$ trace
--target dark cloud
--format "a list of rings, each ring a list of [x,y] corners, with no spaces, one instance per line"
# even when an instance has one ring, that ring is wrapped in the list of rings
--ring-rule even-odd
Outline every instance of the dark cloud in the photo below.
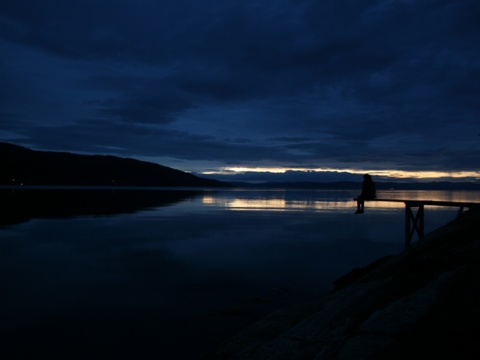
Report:
[[[131,88],[125,91],[120,95],[116,97],[106,99],[98,104],[98,112],[100,116],[110,118],[116,118],[122,121],[142,123],[152,123],[161,124],[170,122],[175,120],[175,115],[183,110],[187,109],[192,106],[191,101],[191,96],[185,93],[174,83],[168,79],[156,82],[146,79],[135,79],[132,83]]]
[[[99,121],[84,120],[72,125],[57,127],[42,126],[36,127],[30,126],[27,130],[23,130],[28,138],[38,139],[35,145],[41,148],[48,148],[52,142],[66,151],[78,152],[101,153],[106,152],[121,156],[134,157],[140,155],[150,157],[171,157],[181,159],[199,160],[212,159],[228,163],[233,162],[238,162],[238,154],[242,154],[242,161],[275,160],[279,161],[285,160],[290,156],[283,149],[272,146],[264,146],[232,141],[224,141],[208,136],[195,135],[190,133],[163,129],[159,128],[155,129],[141,124],[133,124]]]
[[[219,165],[264,165],[294,167],[363,167],[420,170],[478,170],[480,98],[480,49],[477,44],[480,37],[480,3],[472,0],[449,1],[379,0],[362,1],[346,0],[337,1],[287,0],[273,3],[250,0],[236,1],[209,0],[200,2],[191,0],[159,1],[148,0],[121,1],[4,0],[0,6],[0,65],[1,138],[42,149],[90,152],[114,152],[131,156],[171,157],[181,161],[216,161]]]

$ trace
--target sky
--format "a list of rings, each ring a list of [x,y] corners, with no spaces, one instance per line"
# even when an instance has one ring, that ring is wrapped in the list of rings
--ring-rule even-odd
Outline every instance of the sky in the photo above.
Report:
[[[107,154],[155,162],[178,169],[224,180],[262,181],[266,179],[324,181],[359,179],[367,172],[382,179],[480,181],[480,0],[87,0],[1,0],[0,8],[0,140],[38,150],[63,151],[87,154]]]

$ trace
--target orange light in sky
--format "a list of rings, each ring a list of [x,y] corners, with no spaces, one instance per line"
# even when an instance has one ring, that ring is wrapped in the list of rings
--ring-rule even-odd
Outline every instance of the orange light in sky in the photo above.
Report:
[[[368,173],[374,176],[378,176],[396,179],[406,179],[410,178],[417,179],[427,179],[450,178],[460,179],[465,178],[471,178],[480,179],[480,171],[455,171],[450,172],[446,171],[420,171],[398,170],[380,170],[358,169],[318,168],[292,168],[270,167],[226,167],[216,172],[205,172],[204,174],[237,174],[249,172],[285,173],[287,171],[321,172],[332,172],[358,174],[363,174]]]

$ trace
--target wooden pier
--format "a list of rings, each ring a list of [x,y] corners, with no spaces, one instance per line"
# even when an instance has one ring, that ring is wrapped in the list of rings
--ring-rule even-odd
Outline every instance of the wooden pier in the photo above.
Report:
[[[374,199],[368,200],[355,198],[354,201],[369,202],[400,202],[405,204],[405,250],[410,246],[413,237],[416,232],[418,238],[424,237],[425,209],[424,211],[425,206],[433,206],[456,207],[459,209],[457,217],[467,208],[479,207],[480,203],[468,202],[445,201],[423,200],[384,199]]]

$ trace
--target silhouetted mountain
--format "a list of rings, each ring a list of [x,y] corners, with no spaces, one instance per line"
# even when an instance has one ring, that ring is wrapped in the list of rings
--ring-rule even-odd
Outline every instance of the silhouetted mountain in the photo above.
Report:
[[[336,182],[270,182],[260,183],[232,182],[231,184],[237,187],[254,188],[266,188],[264,189],[281,188],[314,189],[339,190],[361,190],[362,182],[342,181],[338,181]],[[377,181],[375,182],[377,190],[388,190],[392,189],[397,190],[480,190],[480,183],[464,182],[383,182]]]
[[[377,189],[382,190],[394,189],[395,190],[480,190],[480,183],[466,182],[414,182],[408,183],[398,182],[376,182]]]
[[[61,152],[34,151],[20,146],[0,142],[0,185],[73,185],[106,186],[112,185],[127,186],[179,186],[202,187],[225,187],[229,184],[215,180],[201,178],[181,171],[153,163],[126,158],[98,155],[83,155]]]

